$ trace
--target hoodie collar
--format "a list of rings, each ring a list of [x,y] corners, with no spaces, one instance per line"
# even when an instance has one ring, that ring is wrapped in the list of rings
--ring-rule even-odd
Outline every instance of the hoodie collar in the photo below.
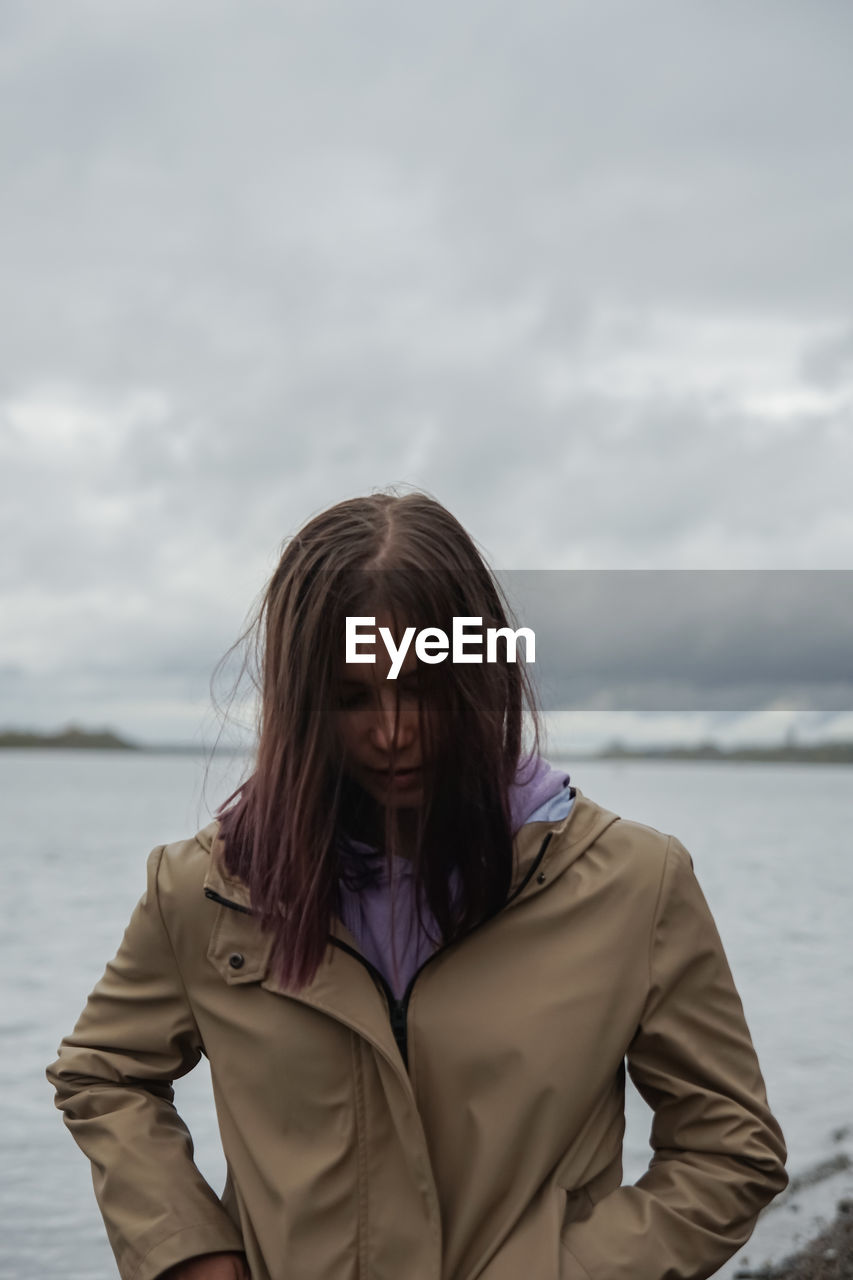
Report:
[[[569,810],[565,803],[555,806],[550,803],[559,797],[562,802],[571,794],[567,791],[570,780],[569,774],[563,770],[554,768],[542,756],[530,755],[519,766],[515,781],[509,788],[509,802],[512,830],[514,835],[528,822],[554,815],[564,817]]]

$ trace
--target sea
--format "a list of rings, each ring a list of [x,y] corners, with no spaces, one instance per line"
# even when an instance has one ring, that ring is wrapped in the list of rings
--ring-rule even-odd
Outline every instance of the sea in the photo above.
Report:
[[[713,762],[564,760],[582,792],[616,812],[674,834],[687,846],[723,939],[763,1070],[772,1107],[787,1137],[792,1185],[762,1216],[751,1242],[717,1274],[732,1279],[789,1254],[833,1217],[837,1200],[853,1196],[853,929],[853,766]],[[146,855],[153,846],[196,832],[240,780],[248,762],[240,757],[93,751],[0,751],[0,810],[3,814],[2,867],[0,1117],[0,1275],[6,1280],[107,1280],[117,1274],[92,1191],[89,1168],[56,1112],[44,1073],[115,948],[144,885]],[[220,1191],[226,1177],[205,1061],[176,1087],[176,1103],[193,1136],[197,1164],[211,1185]],[[629,1093],[624,1181],[634,1182],[648,1164],[650,1112],[636,1093]]]

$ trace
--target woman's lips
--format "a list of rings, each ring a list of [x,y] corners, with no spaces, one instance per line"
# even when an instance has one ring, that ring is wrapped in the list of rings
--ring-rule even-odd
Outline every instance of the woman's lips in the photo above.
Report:
[[[399,768],[393,771],[389,769],[371,769],[370,773],[380,781],[390,786],[407,786],[411,785],[420,779],[421,773],[420,766],[405,768]]]

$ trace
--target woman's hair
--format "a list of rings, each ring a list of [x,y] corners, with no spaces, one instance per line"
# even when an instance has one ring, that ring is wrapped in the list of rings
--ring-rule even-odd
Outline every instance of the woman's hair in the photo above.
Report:
[[[483,628],[510,626],[511,615],[500,589],[468,533],[442,505],[419,491],[399,496],[385,493],[344,501],[316,516],[286,544],[248,636],[254,635],[260,682],[259,732],[255,772],[219,810],[227,869],[248,884],[254,914],[273,936],[272,965],[285,984],[298,988],[311,981],[326,949],[348,839],[359,836],[372,803],[346,775],[335,723],[345,658],[345,617],[390,615],[394,629],[439,627],[451,634],[453,616],[481,617]],[[426,793],[418,814],[413,863],[415,879],[445,942],[454,941],[500,908],[507,896],[512,876],[512,837],[508,793],[521,757],[526,708],[533,750],[538,746],[539,728],[535,696],[523,663],[508,662],[499,643],[497,662],[418,664],[416,679]],[[384,850],[390,859],[395,843],[394,816],[384,812]]]

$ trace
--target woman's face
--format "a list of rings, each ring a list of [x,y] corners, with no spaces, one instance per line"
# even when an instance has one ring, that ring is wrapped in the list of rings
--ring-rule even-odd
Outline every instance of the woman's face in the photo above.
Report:
[[[346,663],[343,668],[335,713],[339,739],[343,750],[345,772],[379,804],[396,808],[419,807],[424,801],[425,773],[428,762],[424,757],[425,745],[422,740],[419,710],[417,659],[411,647],[396,679],[387,679],[391,663],[384,645],[376,643],[376,663]],[[385,619],[379,618],[376,626],[386,625]],[[392,754],[394,759],[393,775],[391,769]]]

